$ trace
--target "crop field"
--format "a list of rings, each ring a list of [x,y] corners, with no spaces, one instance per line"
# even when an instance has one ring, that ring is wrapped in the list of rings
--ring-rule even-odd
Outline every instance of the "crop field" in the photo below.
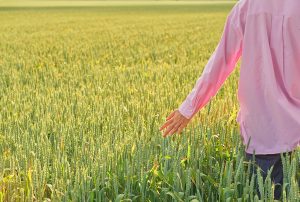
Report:
[[[223,2],[205,3],[175,3],[121,4],[113,3],[109,5],[97,3],[93,7],[90,2],[83,7],[83,2],[63,6],[51,2],[49,7],[32,1],[29,6],[0,2],[0,201],[207,201],[260,201],[255,188],[255,177],[249,175],[251,164],[246,162],[243,153],[244,147],[241,142],[239,128],[236,118],[239,107],[237,95],[240,62],[213,99],[197,114],[182,134],[164,138],[159,128],[169,113],[180,105],[191,90],[219,41],[227,15],[234,3]],[[299,201],[300,195],[298,183],[300,176],[299,163],[300,157],[298,149],[290,161],[283,159],[284,178],[283,201]],[[274,186],[268,177],[264,182],[258,174],[258,184],[263,197],[262,201],[272,201],[272,193]]]

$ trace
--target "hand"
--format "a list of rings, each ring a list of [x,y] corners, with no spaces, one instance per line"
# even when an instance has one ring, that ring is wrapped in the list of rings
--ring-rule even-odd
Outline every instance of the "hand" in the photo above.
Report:
[[[187,125],[191,119],[188,119],[181,114],[178,110],[179,109],[175,109],[166,119],[166,122],[160,127],[160,131],[167,127],[166,131],[164,132],[163,137],[166,137],[167,135],[171,135],[177,132],[179,135],[182,131]]]

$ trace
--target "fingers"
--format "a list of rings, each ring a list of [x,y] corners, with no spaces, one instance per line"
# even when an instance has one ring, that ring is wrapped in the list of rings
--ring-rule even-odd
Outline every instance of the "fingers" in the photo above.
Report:
[[[179,120],[179,122],[175,123],[177,122],[175,122],[169,126],[163,135],[163,137],[165,137],[169,135],[172,135],[177,132],[179,134],[181,134],[183,130],[187,125],[189,121],[185,121]]]
[[[167,120],[160,128],[160,130],[162,130],[170,124],[175,120],[178,118],[174,116],[176,111],[174,111],[167,117],[166,121]]]
[[[167,121],[160,127],[160,130],[162,130],[173,122],[173,119],[171,119]]]
[[[180,126],[179,124],[179,126],[175,126],[169,133],[168,135],[173,135],[175,132],[176,134],[176,132]]]
[[[184,129],[184,126],[182,124],[178,129],[178,134],[181,134],[183,129]]]
[[[176,111],[174,111],[165,119],[167,120],[171,119],[175,114]]]
[[[176,123],[171,124],[164,133],[163,136],[164,137],[168,136],[166,135],[171,135],[175,132],[176,132],[179,127],[180,127],[181,123],[182,122],[176,122],[178,123],[174,122]]]
[[[186,126],[188,124],[181,124],[179,128],[178,129],[178,134],[181,134],[183,130]]]
[[[179,112],[177,113],[178,110],[175,110],[166,118],[167,120],[160,128],[159,130],[162,130],[166,128],[166,130],[163,134],[163,137],[165,137],[169,135],[172,135],[177,132],[179,135],[186,126],[190,120],[181,115]]]

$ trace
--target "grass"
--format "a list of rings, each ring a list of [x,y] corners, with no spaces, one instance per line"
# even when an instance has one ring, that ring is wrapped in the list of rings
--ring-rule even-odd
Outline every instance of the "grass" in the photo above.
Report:
[[[249,164],[244,160],[238,126],[235,120],[238,110],[237,93],[239,70],[239,64],[215,97],[196,116],[181,136],[177,135],[164,139],[158,129],[171,110],[179,106],[193,86],[203,69],[220,38],[227,13],[234,4],[188,4],[184,5],[154,5],[78,7],[1,7],[0,12],[0,184],[0,201],[173,201],[258,201],[253,180],[249,181]],[[299,177],[299,151],[293,157],[293,161],[285,164],[285,179],[284,200],[295,201],[300,197],[296,181]],[[272,186],[269,181],[260,182],[260,187],[266,195],[265,200],[271,200]]]
[[[188,5],[202,5],[233,4],[234,0],[199,0],[141,0],[143,1],[135,0],[86,0],[88,1],[80,0],[0,0],[0,7],[47,7],[45,8],[54,7],[94,7],[123,6],[129,6],[129,7],[138,5],[142,6],[157,5],[172,5],[170,6],[179,5],[183,6]]]

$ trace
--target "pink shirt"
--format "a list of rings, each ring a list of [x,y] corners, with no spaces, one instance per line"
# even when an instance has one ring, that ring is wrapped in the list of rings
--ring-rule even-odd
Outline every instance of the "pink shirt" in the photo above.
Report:
[[[247,146],[249,141],[249,147],[245,149],[247,153],[266,154],[272,154],[294,150],[300,143],[300,10],[300,0],[241,0],[236,3],[227,17],[222,36],[220,42],[211,56],[201,75],[197,81],[193,89],[178,109],[183,116],[190,118],[194,116],[196,112],[206,105],[213,95],[214,96],[234,69],[237,62],[241,56],[241,62],[238,92],[238,100],[240,104],[240,109],[236,120],[239,124],[240,128],[240,134],[244,145]]]

